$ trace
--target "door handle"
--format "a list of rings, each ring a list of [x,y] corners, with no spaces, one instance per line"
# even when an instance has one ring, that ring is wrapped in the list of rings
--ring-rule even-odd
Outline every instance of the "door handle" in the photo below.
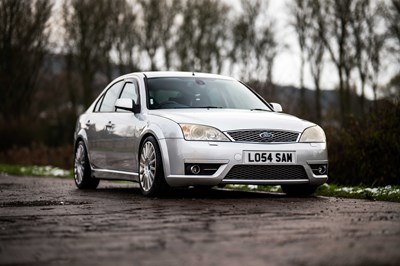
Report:
[[[90,120],[89,119],[86,123],[86,127],[87,125],[88,127],[91,126]]]
[[[115,123],[114,125],[110,120],[109,123],[105,126],[107,130],[110,130],[114,128],[115,127]]]

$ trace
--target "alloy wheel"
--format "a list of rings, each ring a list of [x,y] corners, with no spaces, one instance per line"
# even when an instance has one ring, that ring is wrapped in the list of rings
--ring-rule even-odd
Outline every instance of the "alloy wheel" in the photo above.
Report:
[[[149,192],[152,187],[155,180],[156,172],[156,153],[154,145],[149,141],[147,141],[143,146],[141,151],[140,160],[140,170],[139,177],[141,186],[144,191]]]
[[[85,172],[85,166],[86,162],[85,149],[82,143],[79,143],[79,144],[76,150],[74,168],[74,176],[77,184],[81,184],[83,180]]]

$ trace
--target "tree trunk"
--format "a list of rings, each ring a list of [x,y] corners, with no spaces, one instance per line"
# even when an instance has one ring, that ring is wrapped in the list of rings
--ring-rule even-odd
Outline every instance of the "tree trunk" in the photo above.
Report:
[[[321,107],[320,90],[319,77],[315,79],[315,90],[316,88],[315,96],[315,100],[316,122],[317,124],[321,123]]]
[[[340,116],[341,124],[344,125],[345,123],[345,102],[344,87],[344,83],[342,69],[338,66],[337,66],[339,77],[339,98]]]
[[[300,111],[302,116],[304,116],[306,111],[305,108],[306,104],[305,103],[305,96],[304,77],[304,66],[305,64],[304,53],[302,50],[301,55],[301,59],[300,72],[300,105],[301,109]],[[303,50],[305,49],[301,49]]]

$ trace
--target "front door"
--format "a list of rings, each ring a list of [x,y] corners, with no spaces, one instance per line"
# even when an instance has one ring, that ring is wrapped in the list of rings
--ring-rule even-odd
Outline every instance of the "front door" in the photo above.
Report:
[[[117,109],[111,120],[113,125],[113,128],[109,135],[110,146],[112,146],[112,152],[108,153],[106,158],[109,169],[133,173],[138,173],[138,157],[137,153],[139,149],[139,140],[140,134],[146,125],[140,113],[136,114],[132,112],[123,110]],[[131,80],[126,80],[121,93],[120,98],[125,98],[132,99],[135,103],[139,103],[139,93],[138,82],[133,79]]]
[[[90,158],[93,167],[97,169],[109,169],[107,158],[109,157],[108,153],[112,152],[113,148],[110,139],[112,133],[114,129],[114,126],[112,121],[115,115],[115,102],[119,95],[124,81],[120,81],[111,85],[109,89],[101,96],[99,101],[96,105],[94,112],[88,116],[87,126],[88,126],[87,134],[89,146]]]

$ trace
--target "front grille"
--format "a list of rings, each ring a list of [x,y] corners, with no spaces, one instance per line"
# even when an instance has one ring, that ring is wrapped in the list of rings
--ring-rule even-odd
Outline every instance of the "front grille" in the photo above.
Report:
[[[277,142],[281,143],[296,142],[298,138],[299,133],[283,131],[265,130],[241,130],[239,131],[230,131],[226,132],[234,141],[241,142],[249,142],[268,143],[272,143]]]
[[[303,166],[297,165],[235,165],[226,176],[223,180],[301,180],[308,179],[307,175]]]

